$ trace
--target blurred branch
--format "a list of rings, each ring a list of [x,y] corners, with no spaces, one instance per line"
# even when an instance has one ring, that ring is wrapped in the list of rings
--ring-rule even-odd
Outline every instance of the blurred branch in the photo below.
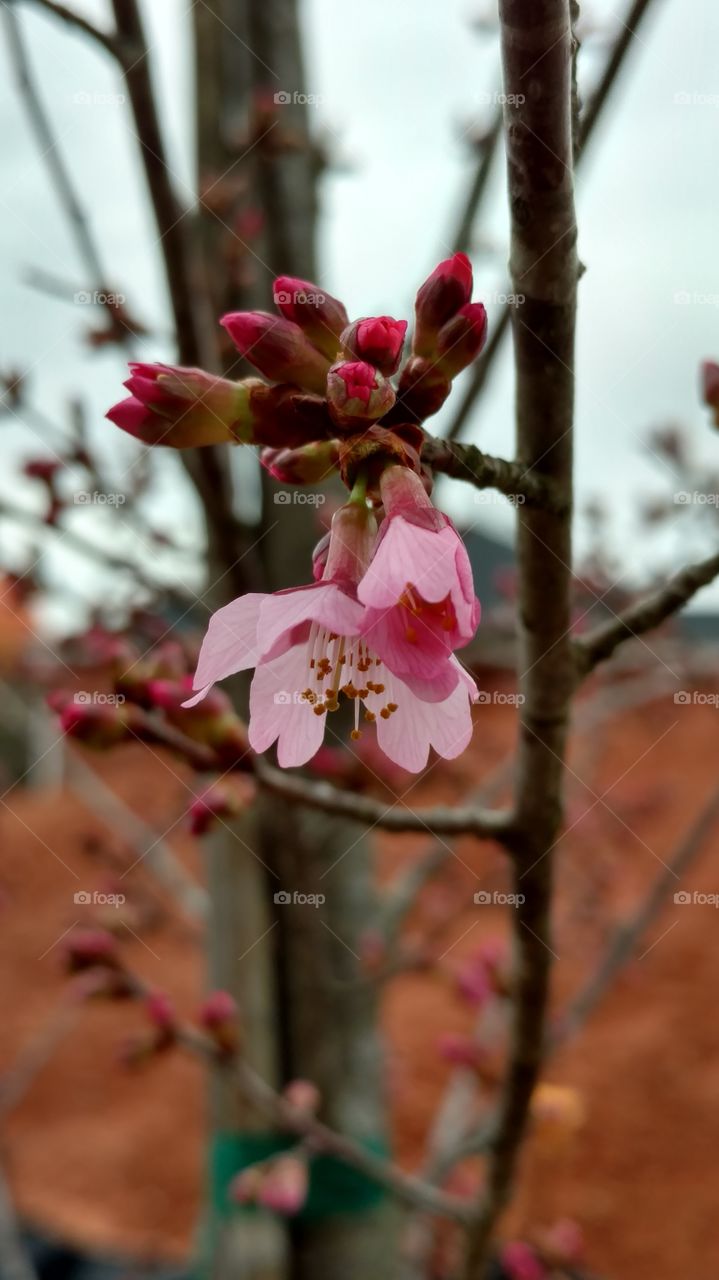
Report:
[[[580,136],[576,149],[575,162],[578,166],[599,121],[605,113],[606,106],[639,26],[650,7],[652,0],[634,0],[621,23],[620,34],[612,49],[604,70],[585,111],[580,117]],[[481,394],[511,321],[512,304],[506,304],[495,323],[483,355],[475,362],[474,369],[454,418],[446,433],[449,440],[455,440],[463,429],[476,402]],[[523,292],[523,278],[521,274],[515,281],[515,292]]]
[[[66,781],[86,806],[97,816],[121,839],[125,839],[137,852],[139,861],[144,863],[162,886],[168,890],[184,914],[196,925],[206,919],[208,908],[207,893],[186,870],[174,851],[160,835],[131,809],[76,752],[69,751],[66,768]]]
[[[502,133],[503,116],[501,107],[497,107],[491,127],[480,143],[480,153],[471,185],[459,222],[452,246],[452,253],[464,252],[469,253],[472,242],[472,229],[487,188],[493,162]]]
[[[517,969],[509,1057],[493,1134],[488,1142],[487,1169],[478,1222],[470,1233],[464,1280],[484,1280],[495,1225],[510,1197],[531,1099],[542,1063],[551,958],[552,849],[560,827],[567,723],[575,667],[570,646],[572,456],[576,298],[579,267],[576,253],[571,116],[571,72],[572,36],[569,0],[536,0],[530,10],[522,0],[499,0],[504,83],[513,290],[525,294],[521,319],[515,326],[517,457],[540,476],[547,476],[566,498],[562,513],[518,507],[518,637],[522,692],[514,822],[510,844],[519,903],[513,919]],[[532,93],[523,94],[531,72]]]
[[[40,146],[41,158],[45,163],[61,204],[75,237],[81,257],[87,269],[90,283],[100,290],[108,285],[108,277],[86,213],[78,196],[67,166],[63,158],[48,114],[45,109],[33,77],[22,34],[20,23],[14,8],[3,4],[3,16],[11,62],[26,109]],[[44,6],[56,11],[55,6]]]
[[[434,471],[471,484],[480,489],[492,487],[511,498],[561,511],[566,504],[566,499],[553,484],[550,478],[538,475],[522,462],[513,462],[486,454],[473,445],[453,442],[435,437],[428,437],[422,447],[422,460],[432,467]]]
[[[63,4],[59,3],[54,0],[28,0],[44,11],[55,16],[65,23],[74,27],[97,42],[115,57],[121,59],[121,49],[116,35],[99,28],[89,20]],[[17,6],[19,0],[4,0],[3,7],[7,9],[10,5]]]
[[[37,1275],[22,1246],[9,1189],[2,1170],[0,1170],[0,1274],[4,1280],[37,1280]]]
[[[622,614],[601,625],[574,643],[577,667],[581,677],[587,674],[597,665],[611,656],[622,643],[656,627],[683,608],[699,590],[713,581],[719,574],[719,552],[704,560],[686,567],[675,574],[666,585],[644,599],[631,606]]]
[[[702,849],[719,816],[719,787],[712,792],[709,799],[667,863],[658,874],[644,899],[630,918],[617,928],[595,972],[571,1003],[550,1040],[550,1049],[557,1049],[582,1027],[603,997],[619,972],[631,959],[639,941],[664,904],[668,893],[676,884]]]

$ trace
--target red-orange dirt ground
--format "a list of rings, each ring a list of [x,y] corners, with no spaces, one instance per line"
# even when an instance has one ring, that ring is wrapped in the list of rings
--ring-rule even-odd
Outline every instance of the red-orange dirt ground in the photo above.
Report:
[[[96,1002],[67,1013],[60,959],[63,934],[93,909],[73,902],[77,890],[113,888],[112,860],[126,855],[76,799],[60,791],[16,788],[0,802],[0,1002],[3,1030],[0,1073],[23,1090],[3,1118],[2,1156],[19,1212],[81,1244],[162,1258],[181,1258],[190,1247],[200,1204],[204,1097],[203,1071],[195,1062],[173,1053],[137,1072],[119,1065],[118,1046],[144,1026],[137,1006]],[[521,1191],[505,1228],[519,1233],[562,1217],[574,1217],[585,1231],[587,1266],[607,1280],[706,1280],[719,1274],[719,1232],[716,1228],[719,1126],[719,1025],[713,1004],[719,984],[718,912],[712,905],[676,905],[671,891],[630,964],[584,1029],[550,1064],[548,1079],[579,1091],[586,1120],[574,1139],[553,1147],[535,1140],[526,1153]],[[714,706],[676,706],[670,697],[625,714],[573,755],[567,834],[559,846],[559,901],[555,933],[557,1006],[589,974],[608,932],[636,903],[716,785],[719,714]],[[388,984],[384,1008],[397,1153],[405,1163],[415,1163],[449,1070],[434,1047],[442,1031],[470,1030],[474,1014],[455,994],[451,973],[485,936],[507,931],[506,909],[472,907],[473,889],[508,887],[500,853],[463,840],[448,872],[448,890],[428,889],[407,930],[415,933],[441,913],[443,898],[460,903],[440,930],[442,960],[437,972],[407,974]],[[182,1013],[192,1015],[203,983],[199,947],[143,867],[122,882],[129,887],[122,928],[127,961],[150,982],[168,990]],[[163,832],[186,808],[188,793],[180,770],[150,760],[141,747],[121,747],[111,756],[93,756],[90,761],[136,811]],[[474,745],[449,774],[433,771],[412,794],[412,804],[427,804],[492,771],[513,740],[512,710],[492,705],[479,708]],[[713,829],[680,888],[719,894],[719,828]],[[377,875],[383,885],[426,847],[426,840],[404,837],[380,840]],[[199,857],[179,824],[170,839],[187,865],[200,875]]]

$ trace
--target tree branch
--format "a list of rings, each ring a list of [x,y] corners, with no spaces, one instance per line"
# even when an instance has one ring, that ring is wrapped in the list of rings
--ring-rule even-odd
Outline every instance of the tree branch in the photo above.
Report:
[[[494,488],[516,502],[546,507],[561,512],[566,505],[566,499],[553,484],[550,478],[538,475],[521,462],[513,462],[484,453],[474,445],[457,443],[435,437],[428,437],[422,448],[422,458],[434,471],[474,485],[477,489]]]
[[[108,32],[98,27],[89,20],[63,4],[52,0],[29,0],[35,5],[86,35],[99,44],[115,58],[120,59],[122,55],[120,43],[115,33]],[[18,0],[5,0],[6,7],[17,5]]]
[[[601,77],[585,112],[580,118],[580,134],[576,151],[577,166],[585,154],[587,145],[606,109],[606,105],[639,27],[653,0],[633,0],[621,25],[620,34],[613,48]],[[447,432],[447,438],[454,441],[463,429],[476,402],[481,394],[511,321],[513,307],[507,303],[492,328],[491,335],[483,354],[475,363],[472,374],[453,420]],[[525,293],[521,279],[515,292]]]
[[[701,589],[719,576],[719,552],[706,559],[686,567],[675,574],[666,585],[630,607],[622,614],[608,621],[573,643],[579,676],[585,676],[599,664],[609,658],[622,643],[655,628],[680,610]]]
[[[484,1280],[495,1223],[510,1198],[517,1160],[542,1059],[551,956],[552,849],[560,826],[565,742],[569,702],[574,683],[574,665],[570,645],[571,527],[574,336],[578,271],[573,190],[571,107],[572,35],[568,0],[538,0],[530,7],[522,0],[500,0],[511,233],[511,271],[514,291],[525,294],[522,309],[514,313],[516,382],[517,457],[539,476],[547,476],[566,498],[562,514],[520,506],[518,512],[519,626],[518,632],[521,704],[512,846],[519,906],[514,915],[516,982],[509,1061],[498,1110],[497,1125],[489,1140],[486,1182],[477,1225],[470,1233],[465,1280]]]

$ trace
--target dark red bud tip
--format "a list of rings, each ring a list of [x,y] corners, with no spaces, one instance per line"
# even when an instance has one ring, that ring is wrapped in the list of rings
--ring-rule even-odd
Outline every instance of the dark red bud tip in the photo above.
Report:
[[[217,990],[208,995],[200,1007],[198,1018],[200,1025],[210,1032],[220,1027],[238,1020],[238,1007],[236,1002],[230,994],[223,990]]]

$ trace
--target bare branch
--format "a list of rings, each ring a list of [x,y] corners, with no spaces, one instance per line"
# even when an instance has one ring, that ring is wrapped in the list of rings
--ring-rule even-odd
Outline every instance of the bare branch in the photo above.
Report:
[[[422,448],[422,458],[434,471],[471,484],[480,489],[493,487],[513,500],[520,499],[533,505],[546,507],[561,512],[566,505],[566,499],[552,483],[550,478],[538,475],[523,463],[513,462],[484,453],[474,445],[458,443],[434,437],[428,437]]]
[[[494,1227],[510,1196],[517,1160],[542,1059],[551,957],[552,848],[559,830],[568,708],[574,684],[574,665],[570,645],[571,527],[574,338],[578,271],[574,206],[571,107],[572,37],[569,0],[536,0],[530,8],[521,0],[499,0],[504,78],[513,289],[526,297],[514,321],[516,380],[517,456],[539,476],[547,476],[567,498],[563,514],[522,506],[518,507],[519,630],[518,635],[522,694],[516,782],[515,825],[512,840],[519,908],[513,913],[517,966],[510,1053],[494,1131],[489,1140],[486,1181],[477,1226],[471,1232],[464,1280],[484,1280]]]
[[[697,592],[719,576],[719,552],[706,559],[686,567],[675,574],[665,586],[630,607],[621,615],[603,624],[574,643],[577,667],[580,675],[584,676],[600,663],[610,657],[621,644],[656,627],[682,609]]]
[[[607,102],[640,26],[653,0],[634,0],[621,24],[620,33],[610,55],[600,80],[585,111],[580,117],[580,134],[576,151],[577,166],[584,155],[588,143],[605,111]],[[492,328],[491,335],[483,354],[475,363],[472,375],[447,434],[448,439],[455,440],[463,429],[475,404],[482,392],[512,318],[512,306],[507,303]],[[523,293],[521,278],[516,292]]]
[[[664,904],[668,895],[702,849],[719,816],[719,789],[715,789],[668,862],[657,875],[647,894],[633,914],[617,928],[596,970],[572,1002],[551,1039],[550,1047],[553,1051],[570,1038],[582,1027],[605,994],[617,975],[632,957],[640,940]]]
[[[89,20],[63,4],[52,0],[29,0],[46,12],[53,15],[98,43],[116,58],[121,59],[121,47],[116,35],[99,28]],[[4,8],[13,5],[17,5],[18,0],[5,0]]]

